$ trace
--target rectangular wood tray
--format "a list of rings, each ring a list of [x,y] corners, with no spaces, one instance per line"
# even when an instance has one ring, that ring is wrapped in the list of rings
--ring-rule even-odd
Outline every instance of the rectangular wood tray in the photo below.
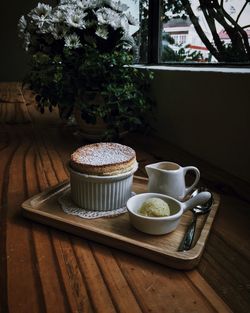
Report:
[[[180,223],[175,231],[169,234],[157,236],[152,235],[148,235],[136,230],[130,223],[128,213],[118,216],[110,218],[86,219],[64,213],[60,205],[57,200],[66,190],[70,189],[70,183],[67,181],[38,194],[27,200],[22,205],[24,216],[33,220],[56,228],[121,250],[134,254],[171,267],[179,269],[192,269],[197,265],[201,257],[214,219],[218,208],[220,199],[218,194],[214,193],[214,202],[211,210],[207,215],[199,216],[197,223],[197,228],[194,247],[188,251],[178,252],[178,247],[192,218],[192,214],[190,211],[183,214]],[[147,192],[147,179],[135,176],[133,184],[133,191],[137,193]]]

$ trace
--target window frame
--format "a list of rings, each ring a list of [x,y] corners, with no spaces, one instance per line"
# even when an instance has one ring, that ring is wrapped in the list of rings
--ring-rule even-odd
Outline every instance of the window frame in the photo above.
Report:
[[[210,68],[215,67],[215,68],[219,67],[221,68],[225,67],[230,68],[250,68],[250,62],[249,64],[241,62],[237,63],[229,63],[225,62],[211,63],[187,62],[160,62],[161,32],[162,32],[161,25],[161,17],[163,0],[149,0],[148,25],[148,47],[147,51],[148,53],[148,58],[147,63],[140,63],[146,65],[164,66],[173,67],[202,67],[202,68],[206,67]]]

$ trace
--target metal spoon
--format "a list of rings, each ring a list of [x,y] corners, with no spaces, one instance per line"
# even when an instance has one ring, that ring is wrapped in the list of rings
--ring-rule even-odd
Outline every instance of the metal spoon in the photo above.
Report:
[[[210,211],[213,201],[213,197],[211,191],[211,196],[209,200],[205,203],[203,205],[199,205],[191,209],[193,216],[191,223],[190,223],[182,241],[178,249],[178,251],[184,251],[189,250],[192,246],[193,241],[195,233],[197,218],[200,215],[208,213]],[[207,191],[205,188],[201,187],[200,188],[195,190],[191,195],[191,197],[193,197],[198,194],[198,193],[203,191]]]

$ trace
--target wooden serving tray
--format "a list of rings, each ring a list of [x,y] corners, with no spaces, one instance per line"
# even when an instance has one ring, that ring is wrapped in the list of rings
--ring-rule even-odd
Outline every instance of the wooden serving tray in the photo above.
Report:
[[[128,213],[123,214],[116,217],[109,218],[85,219],[64,213],[57,199],[64,192],[70,188],[69,182],[67,181],[49,189],[25,201],[22,205],[24,216],[36,221],[59,229],[112,247],[120,249],[125,251],[154,261],[178,269],[191,269],[197,265],[200,259],[214,219],[219,205],[219,194],[213,194],[214,198],[214,202],[211,211],[206,215],[198,216],[195,244],[189,251],[179,252],[177,250],[186,230],[187,226],[191,221],[193,215],[190,211],[183,214],[180,223],[175,231],[169,234],[156,236],[145,234],[137,230],[130,224]],[[134,176],[133,191],[137,193],[147,192],[147,179]]]

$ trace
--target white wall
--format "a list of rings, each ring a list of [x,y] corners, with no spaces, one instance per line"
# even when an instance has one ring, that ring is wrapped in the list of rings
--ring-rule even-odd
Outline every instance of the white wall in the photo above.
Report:
[[[182,71],[154,70],[155,76],[152,86],[152,90],[157,104],[157,122],[156,126],[159,136],[174,144],[224,170],[250,183],[250,73],[234,73],[202,72]]]

